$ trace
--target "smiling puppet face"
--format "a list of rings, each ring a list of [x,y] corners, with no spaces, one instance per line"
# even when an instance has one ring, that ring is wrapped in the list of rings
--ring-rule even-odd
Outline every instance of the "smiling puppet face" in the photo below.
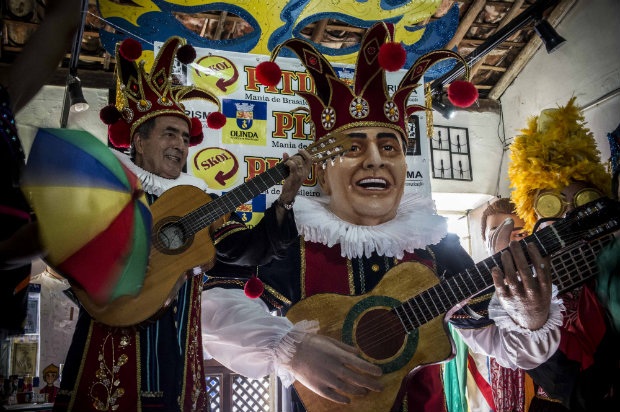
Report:
[[[350,136],[353,148],[340,161],[336,160],[333,166],[329,161],[325,169],[319,168],[319,182],[324,193],[330,196],[329,208],[336,215],[345,221],[359,225],[378,225],[394,218],[404,191],[407,166],[400,133],[391,128],[383,127],[359,127],[348,129],[344,133]]]

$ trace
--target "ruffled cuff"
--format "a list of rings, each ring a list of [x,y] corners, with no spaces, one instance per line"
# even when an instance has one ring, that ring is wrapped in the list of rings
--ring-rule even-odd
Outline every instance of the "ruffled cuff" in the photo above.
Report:
[[[494,321],[495,325],[500,329],[509,332],[516,332],[525,335],[535,343],[539,343],[545,338],[547,334],[561,326],[563,323],[563,315],[562,313],[565,309],[562,299],[557,297],[558,291],[556,286],[552,284],[552,296],[548,318],[545,324],[539,329],[532,331],[517,324],[511,317],[501,304],[496,294],[493,295],[488,306],[488,314],[490,319]]]
[[[291,362],[296,351],[297,344],[301,342],[306,333],[316,333],[319,329],[319,325],[318,321],[314,320],[313,321],[303,320],[294,325],[292,329],[282,338],[275,351],[275,367],[277,374],[281,380],[282,384],[287,387],[294,383],[295,379],[291,371]]]

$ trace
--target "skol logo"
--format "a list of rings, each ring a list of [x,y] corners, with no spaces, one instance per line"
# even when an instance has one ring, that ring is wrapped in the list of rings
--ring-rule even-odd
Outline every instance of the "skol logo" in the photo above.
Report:
[[[239,175],[239,163],[234,154],[227,150],[215,147],[210,147],[201,150],[194,155],[192,164],[193,174],[206,182],[210,189],[221,190],[228,188],[234,185],[238,179]]]
[[[239,86],[239,71],[233,62],[225,57],[213,55],[208,55],[198,59],[192,66],[191,73],[195,85],[208,90],[217,95],[227,95],[237,90]]]

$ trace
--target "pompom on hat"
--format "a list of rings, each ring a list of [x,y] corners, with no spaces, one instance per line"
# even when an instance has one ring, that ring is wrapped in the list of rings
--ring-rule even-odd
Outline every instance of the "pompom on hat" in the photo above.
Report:
[[[576,181],[586,182],[594,186],[606,196],[610,195],[611,179],[600,159],[600,154],[591,131],[586,127],[582,112],[574,103],[576,98],[572,97],[564,107],[543,110],[540,115],[529,119],[527,128],[522,130],[510,147],[510,160],[508,174],[513,190],[511,197],[519,217],[524,220],[526,231],[531,232],[537,220],[534,204],[538,191],[542,189],[561,189]]]
[[[117,72],[120,85],[120,91],[116,106],[106,106],[100,112],[100,118],[107,125],[110,142],[117,147],[129,147],[133,135],[138,127],[149,119],[164,115],[179,117],[187,121],[190,132],[190,146],[200,144],[204,138],[202,125],[197,118],[191,118],[185,114],[183,101],[193,99],[207,100],[216,106],[218,111],[210,114],[207,118],[208,128],[222,128],[224,123],[219,99],[208,91],[192,86],[180,86],[172,83],[172,70],[175,57],[185,64],[191,63],[196,55],[196,51],[181,38],[173,36],[166,41],[155,58],[150,73],[146,73],[143,61],[138,64],[134,61],[140,56],[141,48],[137,41],[128,39],[116,45]]]
[[[257,77],[260,82],[268,86],[277,84],[280,79],[280,69],[274,61],[282,48],[287,47],[295,53],[314,81],[315,92],[297,91],[296,93],[307,101],[313,126],[311,129],[315,139],[319,139],[332,132],[337,132],[356,127],[387,127],[398,131],[405,141],[407,137],[407,122],[410,115],[418,111],[431,109],[420,105],[408,105],[409,96],[419,86],[425,72],[434,64],[447,59],[456,59],[462,62],[466,68],[466,77],[469,78],[469,68],[463,58],[457,53],[447,50],[437,50],[421,56],[406,73],[393,95],[390,96],[385,77],[386,71],[398,70],[404,63],[406,56],[399,44],[394,42],[394,27],[391,23],[379,22],[369,28],[362,40],[356,63],[354,84],[350,86],[346,81],[340,79],[328,60],[308,41],[296,38],[290,39],[275,47],[269,62],[263,62],[257,66]]]

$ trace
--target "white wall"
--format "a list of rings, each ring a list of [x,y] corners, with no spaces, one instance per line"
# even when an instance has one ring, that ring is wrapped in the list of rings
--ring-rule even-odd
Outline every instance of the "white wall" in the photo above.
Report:
[[[16,116],[16,121],[19,135],[26,154],[29,153],[37,128],[44,127],[56,128],[60,127],[60,121],[63,103],[64,87],[54,86],[44,86],[41,90]],[[67,128],[87,130],[107,144],[107,128],[101,121],[99,117],[99,110],[107,104],[108,98],[108,89],[93,89],[83,88],[83,94],[90,106],[87,111],[79,113],[69,112]]]
[[[558,33],[568,41],[551,55],[542,46],[500,99],[502,103],[507,137],[514,137],[520,128],[525,128],[528,116],[537,115],[542,109],[563,105],[573,96],[577,97],[576,104],[583,106],[620,87],[620,46],[617,33],[620,26],[620,0],[580,0],[569,12],[557,28]],[[620,97],[617,96],[585,112],[586,120],[596,139],[604,162],[608,160],[610,152],[606,135],[617,127],[620,121]],[[507,176],[504,167],[500,193],[505,196],[509,195]]]
[[[439,210],[458,210],[463,211],[475,208],[495,194],[502,151],[502,146],[498,134],[499,114],[487,112],[482,113],[462,111],[458,111],[451,119],[446,119],[436,112],[433,113],[433,123],[437,125],[467,128],[471,150],[472,172],[473,179],[471,182],[453,180],[431,179],[431,189]],[[432,177],[431,165],[429,163],[429,172]]]

